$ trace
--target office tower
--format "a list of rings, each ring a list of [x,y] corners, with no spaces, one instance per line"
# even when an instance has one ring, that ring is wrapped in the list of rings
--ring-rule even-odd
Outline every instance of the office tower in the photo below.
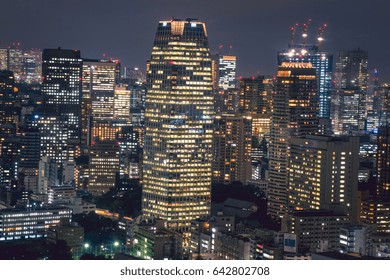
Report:
[[[288,197],[288,187],[287,183],[288,175],[288,166],[290,147],[290,141],[291,137],[295,137],[304,136],[310,134],[317,134],[318,128],[317,78],[315,69],[311,63],[303,62],[283,62],[278,68],[276,82],[271,125],[269,153],[269,179],[268,202],[268,213],[274,218],[279,218],[286,214],[286,210]]]
[[[367,118],[366,101],[368,78],[368,53],[360,49],[352,51],[339,51],[336,58],[335,84],[332,95],[332,115],[333,131],[336,135],[358,133],[365,130],[365,123]]]
[[[169,228],[179,230],[188,231],[192,220],[208,215],[210,211],[210,197],[213,129],[213,99],[211,69],[211,62],[205,23],[191,19],[183,20],[161,21],[158,26],[148,71],[148,91],[146,97],[144,154],[143,169],[143,213],[150,218],[160,218],[166,220]]]
[[[373,99],[377,102],[374,103],[374,108],[378,113],[378,125],[381,126],[385,126],[389,124],[390,114],[390,108],[389,104],[390,96],[390,84],[382,84],[378,89],[378,91],[377,98]]]
[[[16,99],[16,93],[14,90],[14,85],[15,85],[13,72],[5,70],[0,70],[0,124],[13,123],[12,110],[13,112],[13,105]]]
[[[37,190],[34,191],[34,193],[41,194],[47,194],[51,186],[58,186],[58,168],[55,160],[52,158],[48,156],[43,156],[39,162],[38,182],[38,186]]]
[[[14,72],[14,74],[17,80],[19,80],[22,73],[22,52],[19,45],[15,47],[11,48],[8,49],[8,70]]]
[[[38,173],[40,157],[40,133],[38,129],[30,128],[25,128],[20,134],[21,139],[19,171],[21,183],[25,189],[33,191],[37,190]]]
[[[381,86],[379,82],[379,73],[377,69],[373,69],[375,70],[371,73],[369,75],[371,78],[369,82],[366,98],[366,108],[367,112],[366,131],[368,132],[374,132],[379,126],[380,101],[381,90],[382,92]]]
[[[135,127],[131,126],[122,126],[120,131],[117,135],[117,140],[119,143],[121,156],[120,159],[120,174],[121,176],[125,174],[130,178],[140,178],[140,172],[142,161],[141,162],[142,155],[142,151],[140,143],[140,136],[139,129]]]
[[[8,68],[8,52],[7,48],[0,48],[0,70],[7,70]]]
[[[64,50],[59,48],[57,49],[44,49],[42,57],[43,61],[42,66],[43,81],[42,86],[42,95],[44,100],[42,121],[46,122],[39,127],[42,129],[42,139],[46,139],[41,151],[41,155],[50,155],[60,164],[74,155],[75,150],[75,146],[79,144],[81,135],[81,86],[82,62],[79,51],[71,50]]]
[[[220,91],[219,90],[219,55],[217,54],[215,55],[211,55],[211,64],[212,80],[213,90],[216,92]]]
[[[115,87],[114,96],[114,113],[113,118],[116,120],[120,120],[127,124],[131,124],[130,113],[130,101],[131,91],[126,89],[125,87]]]
[[[21,78],[22,70],[22,56],[23,54],[20,48],[20,44],[13,44],[13,45],[7,48],[0,48],[0,70],[5,70],[12,71],[14,74],[16,80],[18,80]]]
[[[116,63],[112,61],[102,60],[91,60],[83,59],[83,75],[82,90],[83,94],[82,103],[82,122],[83,126],[82,133],[82,143],[87,144],[98,139],[102,140],[107,139],[113,140],[116,139],[106,135],[112,135],[113,127],[112,122],[114,114],[114,96],[116,67]]]
[[[122,126],[120,131],[117,136],[121,151],[121,154],[134,155],[138,154],[139,152],[140,147],[139,138],[139,133],[137,129],[135,127],[131,126]]]
[[[350,220],[357,221],[357,199],[358,179],[359,157],[359,137],[347,137],[341,138],[326,136],[319,136],[309,135],[301,138],[291,138],[290,145],[290,156],[288,172],[288,185],[289,189],[288,206],[288,211],[291,212],[299,210],[330,210],[336,207],[348,215]]]
[[[146,80],[145,72],[138,67],[124,67],[124,76],[123,74],[124,79],[128,79],[130,85],[140,85],[147,81]]]
[[[212,56],[212,67],[211,65],[212,73],[212,77],[214,93],[215,112],[220,113],[224,113],[228,112],[231,113],[236,111],[237,103],[236,76],[236,56],[228,55],[217,54]]]
[[[239,97],[238,108],[239,112],[252,117],[252,135],[260,139],[266,135],[268,135],[270,131],[270,125],[271,119],[273,84],[272,80],[268,79],[263,76],[255,76],[248,78],[242,78],[240,81]]]
[[[280,66],[282,62],[310,62],[316,70],[317,76],[317,82],[318,92],[317,99],[319,103],[319,110],[318,112],[321,132],[325,134],[331,134],[331,123],[330,119],[331,103],[332,74],[333,66],[333,55],[320,49],[321,37],[318,37],[318,44],[308,44],[304,43],[300,44],[289,44],[288,50],[278,52],[278,63]]]
[[[69,128],[66,122],[54,116],[49,117],[41,116],[43,117],[38,117],[35,121],[40,132],[41,137],[40,141],[41,145],[40,153],[41,157],[46,156],[52,157],[59,164],[61,164],[69,159],[73,154],[72,147],[68,145],[69,139]]]
[[[218,55],[218,72],[219,82],[218,82],[220,90],[224,90],[235,89],[236,85],[236,56],[230,55]]]
[[[18,165],[20,161],[20,138],[15,136],[18,131],[20,110],[18,110],[15,106],[17,99],[17,91],[15,87],[13,72],[5,70],[0,70],[0,167],[0,185],[9,186],[12,182],[18,178]]]
[[[264,80],[264,76],[260,76],[254,77],[247,78],[243,78],[240,80],[239,101],[239,111],[243,113],[266,114],[270,109],[270,101],[265,90]]]
[[[100,195],[108,191],[115,186],[115,181],[116,173],[119,172],[119,161],[120,147],[116,141],[97,141],[90,146],[89,155],[89,178],[88,191],[95,195]]]
[[[20,137],[10,135],[5,137],[1,144],[0,161],[1,168],[0,171],[0,185],[11,186],[12,182],[18,179],[19,175],[20,153]]]
[[[120,84],[120,83],[122,76],[122,69],[120,61],[117,59],[111,59],[108,61],[112,61],[111,62],[115,63],[115,84]]]
[[[375,208],[374,221],[377,225],[377,231],[380,233],[390,233],[390,96],[388,90],[382,101],[383,105],[382,116],[380,120],[380,126],[378,130],[377,151],[377,186],[375,196],[374,194]]]
[[[239,181],[246,185],[246,181],[251,179],[251,143],[252,139],[251,126],[251,117],[247,116],[240,116],[232,114],[223,114],[223,115],[215,117],[214,126],[214,153],[212,169],[212,181],[215,183],[229,184],[236,181]]]
[[[23,53],[22,60],[22,65],[21,80],[22,80],[28,83],[41,83],[42,69],[42,54],[41,50],[37,49],[32,49],[27,52]]]
[[[130,113],[131,121],[132,125],[142,127],[144,126],[145,116],[145,98],[147,90],[146,86],[144,85],[134,85],[129,89],[131,90],[130,105]]]

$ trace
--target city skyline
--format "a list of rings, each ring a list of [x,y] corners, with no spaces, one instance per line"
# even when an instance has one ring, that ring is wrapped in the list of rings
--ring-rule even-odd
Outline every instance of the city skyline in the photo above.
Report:
[[[2,4],[3,8],[0,12],[0,31],[2,35],[0,45],[7,45],[13,42],[20,42],[23,48],[56,48],[60,46],[65,49],[79,49],[84,58],[102,58],[102,53],[108,57],[119,58],[123,65],[139,67],[144,70],[154,36],[143,36],[143,34],[153,34],[153,21],[164,19],[193,17],[208,23],[211,53],[217,53],[220,45],[224,46],[224,52],[228,53],[232,45],[232,54],[237,56],[237,76],[248,76],[261,74],[274,75],[277,64],[276,52],[286,48],[290,37],[290,27],[298,23],[303,24],[311,17],[312,23],[309,29],[308,43],[314,42],[318,27],[325,23],[329,25],[324,35],[323,49],[328,52],[360,48],[372,53],[381,53],[381,55],[371,56],[369,69],[378,68],[381,80],[390,81],[390,66],[386,65],[387,51],[390,43],[384,35],[389,20],[385,15],[386,7],[390,9],[390,4],[383,0],[373,4],[362,1],[346,1],[340,2],[332,0],[313,3],[305,0],[297,1],[287,1],[281,0],[271,3],[258,3],[254,1],[245,1],[246,5],[237,5],[237,1],[215,1],[207,4],[208,9],[203,9],[203,1],[180,1],[171,0],[163,1],[162,5],[153,5],[154,1],[150,0],[139,3],[126,3],[120,0],[116,5],[108,6],[99,1],[88,1],[77,2],[78,9],[74,9],[73,0],[64,2],[41,0],[24,3],[20,0]],[[25,26],[24,22],[34,22],[34,32]],[[58,24],[48,25],[44,23],[55,20]],[[346,12],[355,16],[345,16]],[[371,42],[381,42],[376,44]]]
[[[314,4],[304,0],[259,3],[253,0],[216,2],[167,0],[125,4],[118,0],[111,6],[95,1],[68,2],[36,0],[34,5],[15,0],[11,11],[18,18],[0,18],[0,83],[0,259],[91,259],[286,260],[390,258],[390,79],[380,72],[388,66],[387,39],[376,38],[383,25],[358,14],[365,9],[364,16],[371,15],[378,4],[356,2],[352,5],[329,0]],[[24,39],[27,44],[18,42],[6,47],[14,35]],[[2,20],[15,35],[2,30]],[[29,33],[17,32],[20,22]],[[343,28],[333,27],[336,20]],[[337,19],[342,15],[348,23]]]

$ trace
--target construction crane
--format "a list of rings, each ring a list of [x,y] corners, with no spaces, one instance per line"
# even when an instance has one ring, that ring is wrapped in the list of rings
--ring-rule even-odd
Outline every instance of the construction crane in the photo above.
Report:
[[[321,44],[324,39],[323,36],[325,30],[327,26],[327,24],[323,24],[323,26],[321,26],[318,30],[318,35],[317,37],[318,43],[319,48]]]
[[[295,26],[291,27],[290,30],[291,31],[290,38],[290,47],[292,47],[294,43],[295,34],[297,29],[299,25],[300,24],[296,23]]]
[[[222,52],[223,46],[221,43],[218,47],[219,51],[219,54],[223,53]]]
[[[233,46],[231,45],[229,45],[229,55],[231,55]]]
[[[305,45],[306,45],[308,34],[308,29],[311,22],[311,19],[308,19],[307,23],[303,24],[302,39],[302,44]]]

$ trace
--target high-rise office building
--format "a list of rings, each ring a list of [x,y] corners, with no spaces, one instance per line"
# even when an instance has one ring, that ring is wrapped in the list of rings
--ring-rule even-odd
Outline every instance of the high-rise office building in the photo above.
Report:
[[[108,191],[115,186],[116,173],[119,172],[119,159],[120,149],[119,144],[115,141],[97,141],[91,145],[89,152],[89,178],[88,191],[96,195],[100,195]]]
[[[339,209],[349,216],[350,220],[357,220],[357,205],[358,175],[359,160],[358,156],[359,150],[359,137],[351,137],[339,138],[328,136],[321,136],[307,135],[309,136],[298,138],[291,138],[290,145],[290,156],[288,172],[288,184],[289,188],[288,207],[288,211],[292,212],[300,210],[330,210],[335,207]]]
[[[131,93],[130,100],[130,116],[132,125],[142,127],[144,126],[145,116],[145,98],[147,90],[146,86],[144,85],[135,85],[130,88]]]
[[[43,156],[39,162],[38,182],[37,189],[32,191],[35,193],[40,194],[47,194],[49,190],[52,186],[58,186],[59,182],[58,177],[58,168],[55,160],[52,158],[48,156]]]
[[[214,93],[214,100],[215,112],[220,113],[225,113],[227,112],[232,113],[236,111],[237,103],[236,76],[236,56],[228,55],[218,54],[211,56],[212,62],[212,77]]]
[[[235,89],[236,85],[236,56],[230,55],[218,55],[218,68],[219,86],[220,90],[224,90]]]
[[[160,21],[158,26],[147,75],[148,79],[148,91],[146,96],[145,133],[143,170],[143,213],[150,218],[160,218],[166,220],[168,227],[177,230],[188,231],[192,220],[208,215],[210,211],[210,197],[213,129],[213,95],[211,65],[206,24],[195,19],[179,20],[175,19],[171,21]]]
[[[0,48],[0,70],[7,70],[8,68],[8,52],[7,48]]]
[[[366,103],[368,80],[368,53],[360,49],[352,51],[339,51],[336,58],[335,83],[332,95],[332,122],[333,131],[336,135],[357,133],[365,130],[367,116]]]
[[[13,72],[5,70],[0,70],[0,124],[13,123],[12,117],[13,105],[16,99],[16,94],[14,90],[15,85]]]
[[[41,126],[42,132],[42,139],[47,139],[46,143],[42,146],[41,155],[50,155],[57,161],[57,165],[61,163],[74,155],[75,146],[79,144],[81,133],[81,101],[82,93],[81,89],[82,69],[82,61],[79,51],[71,50],[64,50],[60,48],[56,49],[44,49],[42,57],[42,72],[43,76],[42,93],[44,102],[43,111],[43,118],[46,123]],[[54,151],[51,155],[49,151]]]
[[[214,140],[214,149],[213,166],[212,170],[213,174],[213,182],[218,183],[229,184],[236,181],[240,181],[244,184],[251,179],[251,144],[252,140],[251,125],[251,117],[247,116],[240,116],[232,114],[224,114],[215,117]]]
[[[238,111],[252,118],[252,135],[260,139],[265,135],[269,135],[271,118],[272,104],[273,83],[271,79],[268,79],[263,76],[255,76],[248,78],[242,78],[240,81],[240,86],[238,100]]]
[[[5,48],[0,48],[0,70],[5,70],[12,71],[14,74],[16,80],[20,80],[22,73],[22,56],[23,54],[20,48],[20,44],[13,44],[12,46]]]
[[[390,95],[388,90],[382,101],[383,105],[383,109],[381,113],[382,117],[380,120],[380,125],[378,130],[377,151],[377,186],[375,196],[374,194],[375,208],[374,221],[377,225],[377,229],[379,233],[390,233]]]
[[[258,114],[264,114],[269,112],[271,108],[270,107],[270,98],[265,90],[264,80],[264,76],[257,76],[259,77],[243,78],[240,80],[239,101],[239,111],[243,113]]]
[[[290,141],[291,137],[303,136],[318,133],[319,128],[318,113],[317,90],[317,81],[316,70],[311,63],[305,62],[283,62],[278,68],[275,89],[271,126],[269,153],[269,178],[268,201],[268,213],[275,218],[279,218],[285,215],[286,211],[288,196],[288,187],[287,183],[288,175],[288,165],[290,149]]]
[[[131,91],[126,89],[125,87],[115,87],[114,98],[114,114],[113,116],[115,120],[119,120],[124,122],[125,123],[129,124],[131,123],[130,112],[130,103]]]
[[[332,75],[333,63],[333,55],[327,52],[321,50],[319,44],[290,44],[289,49],[278,53],[278,63],[280,66],[282,62],[310,62],[316,70],[318,82],[317,80],[318,93],[317,97],[319,104],[319,111],[318,111],[321,130],[324,134],[329,134],[331,122],[330,120],[331,102]]]
[[[32,49],[27,52],[23,53],[22,60],[22,70],[20,78],[24,81],[28,83],[41,83],[42,69],[42,51],[38,49]]]
[[[98,139],[105,140],[103,139],[113,139],[101,135],[106,132],[113,129],[112,121],[114,116],[114,95],[116,71],[117,64],[113,61],[99,60],[93,60],[83,59],[82,103],[82,143],[87,144]]]

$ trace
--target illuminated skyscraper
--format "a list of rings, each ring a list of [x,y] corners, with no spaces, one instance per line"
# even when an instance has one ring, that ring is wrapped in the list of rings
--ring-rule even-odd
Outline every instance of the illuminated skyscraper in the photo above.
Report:
[[[42,92],[44,103],[43,113],[44,115],[42,121],[45,122],[41,127],[42,131],[42,140],[45,144],[42,146],[41,153],[42,156],[46,155],[51,156],[56,160],[58,164],[73,156],[74,150],[71,146],[78,145],[80,141],[81,131],[81,87],[82,61],[79,51],[59,49],[44,49],[42,57],[42,73],[43,77]]]
[[[115,187],[115,183],[116,173],[119,172],[119,159],[120,149],[119,144],[115,141],[97,141],[91,145],[89,153],[89,176],[88,191],[96,195],[100,195],[106,192],[111,188]]]
[[[259,77],[243,78],[240,80],[239,103],[239,110],[241,113],[258,114],[264,114],[269,113],[270,109],[270,98],[265,90],[264,80],[264,76],[257,76]]]
[[[148,91],[146,95],[145,130],[144,156],[143,167],[143,213],[150,218],[160,218],[166,220],[169,228],[185,231],[189,229],[192,220],[208,215],[210,211],[210,197],[213,129],[213,101],[211,63],[208,42],[208,38],[205,24],[194,19],[180,20],[175,19],[171,21],[159,21],[148,71]]]
[[[304,136],[310,134],[315,134],[319,131],[317,92],[317,80],[316,71],[311,63],[303,62],[282,62],[278,69],[276,81],[275,95],[274,95],[270,137],[269,158],[269,179],[268,202],[268,213],[275,218],[279,218],[285,215],[286,211],[288,195],[288,187],[287,183],[288,175],[288,165],[290,149],[290,138],[296,136]]]
[[[289,212],[300,210],[330,210],[336,205],[346,214],[348,214],[351,220],[357,220],[357,197],[359,160],[358,156],[359,150],[359,137],[351,137],[339,138],[328,136],[319,136],[309,135],[305,137],[292,138],[290,143],[290,156],[288,174],[289,193],[288,204],[288,208]]]
[[[121,120],[125,123],[126,123],[130,124],[130,105],[131,91],[123,87],[115,87],[114,98],[114,116],[113,116],[115,120]]]
[[[110,61],[105,61],[84,59],[83,64],[83,72],[82,91],[83,95],[82,100],[82,140],[84,144],[89,143],[97,139],[115,139],[102,135],[109,135],[108,131],[113,131],[112,121],[114,116],[114,93],[116,69],[117,63]]]
[[[80,133],[81,101],[81,78],[82,62],[79,51],[69,50],[65,50],[58,48],[60,49],[45,49],[43,52],[43,58],[42,71],[44,80],[42,86],[42,92],[44,100],[44,112],[45,116],[52,116],[57,117],[66,123],[68,127],[69,135],[68,135],[70,139],[80,139]]]
[[[273,81],[262,76],[248,78],[242,78],[240,81],[239,97],[238,108],[239,112],[252,117],[252,135],[260,139],[265,135],[269,136],[271,118],[273,90]]]
[[[345,134],[351,134],[365,130],[365,123],[367,118],[366,101],[368,78],[368,52],[358,49],[353,51],[342,51],[338,53],[336,61],[335,82],[335,87],[332,95],[332,113],[333,131],[336,135]]]
[[[38,49],[32,49],[27,52],[23,53],[22,60],[22,70],[21,79],[28,83],[41,83],[42,73],[42,51]]]
[[[13,72],[5,70],[0,70],[0,124],[7,124],[13,123],[12,117],[13,105],[16,99],[15,85],[14,76]]]
[[[374,220],[377,225],[378,232],[383,233],[390,233],[390,95],[388,90],[382,100],[383,105],[383,109],[381,113],[380,126],[378,130],[377,169],[377,187],[375,196],[375,209]]]
[[[251,117],[247,116],[239,116],[232,114],[223,114],[220,116],[215,116],[214,148],[213,171],[213,182],[218,183],[229,184],[236,181],[240,181],[245,185],[247,180],[251,179],[251,144],[252,140],[251,121]]]
[[[236,85],[236,56],[230,55],[219,55],[218,57],[219,59],[218,64],[219,76],[218,74],[219,80],[219,87],[222,91],[223,90],[235,89]]]
[[[211,56],[212,62],[212,77],[214,93],[214,100],[215,112],[220,113],[232,113],[236,111],[237,103],[236,76],[236,56],[228,55],[218,54]]]
[[[319,109],[318,113],[322,132],[326,134],[330,134],[331,120],[330,122],[331,100],[332,77],[333,61],[333,55],[329,53],[320,50],[319,45],[305,44],[290,44],[289,49],[278,53],[278,62],[280,66],[283,61],[296,62],[310,62],[316,70],[318,81],[317,80]]]
[[[12,47],[4,48],[0,48],[0,70],[8,70],[14,72],[15,80],[19,80],[22,73],[22,56],[23,54],[20,48],[20,44],[13,44]]]

